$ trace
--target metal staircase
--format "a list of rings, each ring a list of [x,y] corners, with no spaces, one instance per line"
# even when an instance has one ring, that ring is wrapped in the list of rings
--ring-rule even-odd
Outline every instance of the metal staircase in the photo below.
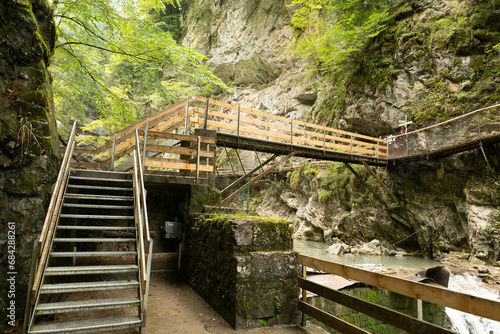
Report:
[[[138,156],[134,150],[134,174],[125,173],[76,169],[69,169],[69,157],[65,156],[49,211],[39,243],[35,242],[31,280],[23,333],[33,334],[52,333],[86,333],[120,331],[131,328],[139,328],[139,333],[145,322],[152,244],[147,226],[147,211],[145,207],[145,194]]]

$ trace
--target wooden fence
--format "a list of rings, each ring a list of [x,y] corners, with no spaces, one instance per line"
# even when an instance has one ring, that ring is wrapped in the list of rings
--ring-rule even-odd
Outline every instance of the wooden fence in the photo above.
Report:
[[[500,302],[453,291],[438,286],[425,284],[381,274],[304,255],[299,255],[299,262],[304,268],[309,267],[346,278],[361,282],[366,284],[430,303],[452,308],[468,313],[495,320],[500,322]],[[310,291],[335,302],[388,324],[412,333],[453,333],[452,331],[407,315],[345,294],[310,281],[304,278],[299,278],[299,285],[303,290],[303,297],[299,304],[299,311],[310,316],[339,331],[351,333],[368,333],[363,330],[307,303],[306,291]]]

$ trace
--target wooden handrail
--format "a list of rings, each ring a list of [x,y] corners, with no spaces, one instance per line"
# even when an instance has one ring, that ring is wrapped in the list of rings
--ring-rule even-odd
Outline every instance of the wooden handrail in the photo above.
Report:
[[[452,308],[468,313],[498,321],[500,321],[500,302],[449,290],[441,287],[421,283],[377,273],[354,267],[340,264],[305,255],[299,254],[299,264],[360,282],[410,297],[422,300],[431,303]]]
[[[289,124],[292,119],[281,116],[278,116],[262,112],[247,108],[241,107],[211,99],[209,99],[209,104],[210,104],[237,111],[240,107],[240,111],[249,114],[266,118],[277,120]],[[366,139],[372,141],[377,142],[377,140],[381,140],[381,142],[387,142],[386,140],[364,135],[352,133],[347,131],[342,130],[328,127],[325,127],[315,124],[297,120],[293,120],[293,124],[297,125],[313,128],[323,131],[325,130],[331,132],[348,135],[354,135],[358,138]],[[207,98],[199,97],[192,97],[196,100],[201,102],[205,102]]]

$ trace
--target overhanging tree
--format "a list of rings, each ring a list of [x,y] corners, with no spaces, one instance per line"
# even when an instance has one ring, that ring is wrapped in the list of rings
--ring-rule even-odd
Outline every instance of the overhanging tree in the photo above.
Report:
[[[216,86],[226,89],[226,85],[203,65],[204,57],[190,49],[180,45],[174,40],[169,32],[162,29],[162,23],[149,14],[153,10],[164,10],[167,5],[175,5],[180,11],[180,2],[175,0],[62,0],[53,2],[59,37],[53,64],[55,101],[59,111],[86,123],[99,117],[101,125],[111,130],[115,130],[133,122],[164,105],[188,96],[205,92],[211,87]]]

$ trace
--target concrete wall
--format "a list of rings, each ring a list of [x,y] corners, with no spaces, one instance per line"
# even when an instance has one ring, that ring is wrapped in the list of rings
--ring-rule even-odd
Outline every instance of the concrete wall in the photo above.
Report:
[[[298,270],[297,253],[293,252],[293,228],[290,222],[274,218],[270,218],[224,215],[210,215],[193,222],[187,232],[186,263],[186,274],[193,288],[234,328],[248,328],[279,324],[295,324],[297,320],[297,311],[298,293],[297,278]]]

